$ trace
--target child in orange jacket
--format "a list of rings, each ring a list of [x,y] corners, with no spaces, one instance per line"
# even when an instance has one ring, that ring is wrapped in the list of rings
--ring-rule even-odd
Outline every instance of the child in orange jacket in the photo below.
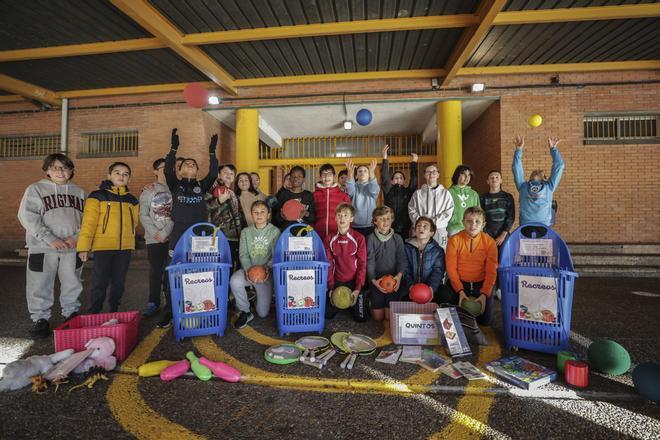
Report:
[[[481,304],[481,312],[477,318],[478,324],[489,325],[492,320],[493,289],[496,281],[498,261],[497,247],[494,239],[482,231],[485,224],[485,213],[480,207],[470,207],[464,212],[463,221],[465,229],[449,239],[446,252],[446,269],[452,292],[448,301],[459,306],[469,297],[474,298]]]

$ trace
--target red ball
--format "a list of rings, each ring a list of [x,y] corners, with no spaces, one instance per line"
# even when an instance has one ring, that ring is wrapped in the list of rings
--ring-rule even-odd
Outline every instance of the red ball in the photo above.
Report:
[[[425,304],[431,301],[433,297],[433,292],[431,288],[427,284],[423,283],[416,283],[411,286],[409,292],[410,299],[415,302],[419,304]]]
[[[186,102],[190,107],[197,108],[201,108],[205,107],[208,103],[209,91],[200,83],[190,83],[185,86],[183,92],[183,96]]]
[[[381,277],[379,284],[382,289],[388,293],[390,293],[394,292],[396,284],[396,280],[393,275],[388,274]]]
[[[213,197],[217,198],[226,191],[226,187],[224,186],[218,186],[214,188],[212,192]]]
[[[259,265],[255,265],[249,268],[247,275],[250,281],[255,282],[262,282],[266,280],[268,274],[267,269],[263,266]]]

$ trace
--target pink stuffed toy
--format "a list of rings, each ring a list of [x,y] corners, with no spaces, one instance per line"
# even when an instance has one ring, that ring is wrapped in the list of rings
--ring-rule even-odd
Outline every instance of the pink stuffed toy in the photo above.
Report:
[[[100,367],[108,371],[113,370],[116,366],[117,362],[116,357],[112,355],[115,350],[115,344],[113,339],[109,337],[100,337],[91,339],[85,344],[85,348],[94,350],[92,354],[74,369],[74,373],[82,373],[86,372],[93,367]]]

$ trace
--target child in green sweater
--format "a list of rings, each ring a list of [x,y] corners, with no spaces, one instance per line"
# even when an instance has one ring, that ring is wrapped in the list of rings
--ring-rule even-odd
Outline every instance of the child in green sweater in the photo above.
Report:
[[[280,234],[280,230],[269,222],[271,213],[268,204],[262,200],[256,200],[251,207],[251,214],[254,224],[242,230],[240,238],[239,257],[242,268],[233,273],[230,280],[230,286],[236,301],[236,305],[240,312],[239,316],[234,323],[234,328],[244,328],[254,317],[251,312],[246,287],[251,285],[255,288],[257,297],[256,302],[256,313],[263,318],[269,313],[273,291],[273,282],[270,274],[272,266],[272,259],[275,246]],[[251,281],[248,276],[250,268],[257,265],[264,266],[267,271],[266,279],[262,281]]]
[[[448,224],[447,228],[448,236],[451,237],[464,229],[463,222],[463,218],[465,210],[470,207],[480,207],[480,202],[479,195],[469,185],[474,174],[470,167],[466,165],[459,165],[455,170],[452,177],[452,185],[448,190],[451,195],[454,202],[454,209],[453,214]]]

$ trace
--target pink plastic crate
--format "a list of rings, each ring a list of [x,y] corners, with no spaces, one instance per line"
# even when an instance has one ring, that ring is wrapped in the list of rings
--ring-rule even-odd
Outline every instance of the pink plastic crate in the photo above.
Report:
[[[86,342],[97,337],[106,336],[113,339],[116,346],[115,355],[118,361],[124,360],[136,346],[138,337],[139,311],[120,312],[88,315],[80,315],[54,329],[55,351],[60,351],[71,348],[77,351],[82,351]],[[116,325],[108,326],[100,325],[114,318],[120,322]]]

